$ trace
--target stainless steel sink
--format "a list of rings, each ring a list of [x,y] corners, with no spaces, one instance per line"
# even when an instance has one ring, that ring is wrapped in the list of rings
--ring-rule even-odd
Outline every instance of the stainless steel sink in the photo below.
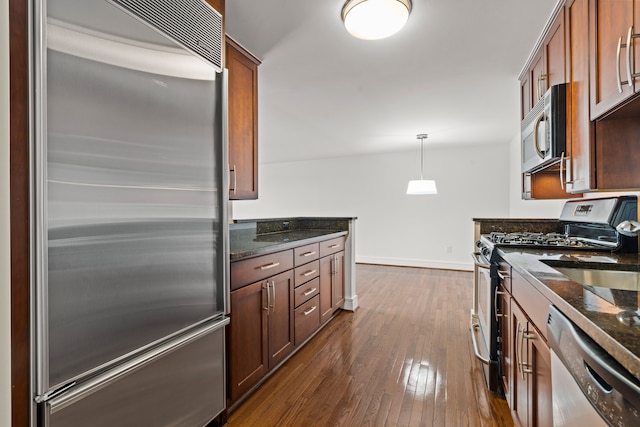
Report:
[[[590,263],[577,263],[573,266],[571,262],[542,261],[569,279],[581,285],[587,290],[623,310],[629,310],[631,317],[619,318],[621,322],[628,325],[640,323],[640,317],[636,314],[640,313],[639,305],[640,277],[640,271],[620,269],[620,266],[613,266],[610,264],[596,263],[586,266]]]
[[[607,270],[577,267],[567,267],[551,266],[556,270],[573,281],[584,285],[598,287],[621,290],[634,291],[640,290],[640,272],[636,271],[618,270]]]

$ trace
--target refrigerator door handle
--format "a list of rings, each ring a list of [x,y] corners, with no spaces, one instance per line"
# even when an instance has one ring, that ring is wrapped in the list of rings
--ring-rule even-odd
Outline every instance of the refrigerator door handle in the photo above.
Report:
[[[72,383],[66,386],[51,393],[47,402],[50,407],[50,413],[54,413],[65,408],[112,383],[143,366],[163,356],[166,352],[175,350],[207,334],[215,331],[227,325],[231,321],[227,316],[218,321],[204,325],[177,339],[170,341],[159,346],[140,356],[120,365],[116,368],[95,377],[81,384]],[[64,390],[68,392],[63,394]]]
[[[39,395],[34,398],[34,402],[40,404],[38,403],[43,403],[48,401],[64,393],[76,385],[75,380],[58,388],[50,391],[42,395]]]
[[[226,315],[230,315],[230,258],[228,255],[230,252],[230,247],[228,231],[229,215],[228,203],[229,191],[229,176],[226,172],[228,169],[228,153],[229,149],[228,126],[228,70],[224,68],[221,74],[222,95],[221,99],[222,109],[222,160],[223,164],[222,171],[222,183],[221,200],[222,210],[221,214],[223,227],[221,232],[222,234],[224,253],[223,259],[222,278],[224,289],[224,294],[223,311]]]

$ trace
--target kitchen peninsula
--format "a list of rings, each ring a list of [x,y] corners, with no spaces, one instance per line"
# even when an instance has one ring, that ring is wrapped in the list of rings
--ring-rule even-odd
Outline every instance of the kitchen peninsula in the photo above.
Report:
[[[272,219],[237,221],[229,225],[230,257],[230,319],[227,350],[228,370],[228,408],[232,409],[310,339],[342,309],[353,311],[357,308],[357,296],[355,286],[355,218],[280,218]]]

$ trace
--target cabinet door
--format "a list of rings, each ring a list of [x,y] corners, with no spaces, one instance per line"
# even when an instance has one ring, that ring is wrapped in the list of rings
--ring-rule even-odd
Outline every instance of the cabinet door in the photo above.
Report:
[[[499,290],[501,292],[499,300],[500,322],[499,321],[500,337],[500,369],[501,383],[505,398],[510,407],[513,407],[511,387],[513,380],[513,362],[513,352],[511,347],[512,339],[511,312],[510,306],[511,304],[511,297],[502,283]]]
[[[534,58],[532,62],[530,76],[531,74],[531,83],[533,106],[541,99],[544,94],[546,90],[546,73],[544,59],[544,51],[545,50],[541,49]]]
[[[544,43],[545,75],[541,83],[541,89],[544,89],[543,93],[551,86],[567,82],[566,68],[565,21],[565,9],[561,8],[556,18],[552,24],[546,37]]]
[[[512,391],[512,414],[517,424],[524,427],[528,425],[528,376],[525,371],[528,367],[526,342],[524,337],[528,332],[528,325],[527,318],[515,302],[515,300],[511,299],[511,314],[510,321],[512,326],[511,343],[510,349],[513,355],[513,367],[512,372],[513,376]]]
[[[224,19],[225,11],[225,0],[206,0],[206,2],[210,5],[222,15]]]
[[[344,251],[342,251],[333,255],[334,259],[332,286],[332,306],[334,313],[337,309],[341,308],[344,301],[344,257],[345,259]]]
[[[590,119],[589,72],[590,67],[588,39],[585,35],[589,32],[589,0],[569,0],[566,5],[567,21],[570,47],[568,51],[570,90],[570,102],[567,114],[568,143],[567,154],[568,160],[566,164],[565,179],[568,192],[577,193],[595,188],[594,152],[595,134],[594,124]]]
[[[294,295],[293,272],[290,270],[268,279],[269,292],[268,301],[269,305],[268,316],[268,326],[269,370],[277,365],[287,357],[292,352],[294,344]]]
[[[320,259],[320,297],[319,301],[320,307],[321,322],[323,323],[330,318],[333,311],[333,289],[332,284],[333,256],[331,255]]]
[[[228,78],[228,129],[229,145],[230,193],[229,197],[231,200],[258,199],[258,178],[257,174],[258,166],[258,132],[257,75],[259,62],[227,36],[226,55],[226,65],[229,71]]]
[[[267,314],[266,281],[261,281],[231,292],[231,321],[229,327],[229,393],[231,401],[236,401],[262,378],[268,371],[267,329],[268,325]]]
[[[513,416],[522,427],[544,427],[553,425],[552,411],[550,350],[543,338],[542,334],[536,329],[512,298],[511,305],[511,320],[513,328],[513,344],[511,348],[514,354],[513,359],[512,412]]]
[[[531,110],[532,106],[532,97],[531,99],[532,93],[531,84],[530,73],[526,73],[526,74],[522,79],[520,83],[521,85],[521,121],[525,117],[527,113]]]
[[[591,82],[590,86],[591,98],[591,119],[594,120],[610,110],[615,106],[632,95],[634,89],[627,84],[620,83],[627,80],[627,48],[619,48],[620,44],[626,44],[628,31],[633,26],[634,6],[633,0],[592,0],[592,4],[590,29],[591,41],[590,51],[591,55]]]
[[[544,427],[553,425],[553,417],[551,381],[551,363],[550,350],[539,332],[530,325],[528,333],[525,339],[528,343],[528,359],[530,367],[528,390],[529,400],[529,426],[536,427]]]

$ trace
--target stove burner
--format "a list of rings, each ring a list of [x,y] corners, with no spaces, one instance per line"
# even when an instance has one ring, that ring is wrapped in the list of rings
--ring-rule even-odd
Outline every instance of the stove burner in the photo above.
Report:
[[[522,232],[507,233],[501,232],[490,232],[489,239],[492,243],[500,245],[529,246],[540,246],[570,248],[596,248],[601,246],[586,242],[576,237],[569,236],[559,233],[552,233]]]

